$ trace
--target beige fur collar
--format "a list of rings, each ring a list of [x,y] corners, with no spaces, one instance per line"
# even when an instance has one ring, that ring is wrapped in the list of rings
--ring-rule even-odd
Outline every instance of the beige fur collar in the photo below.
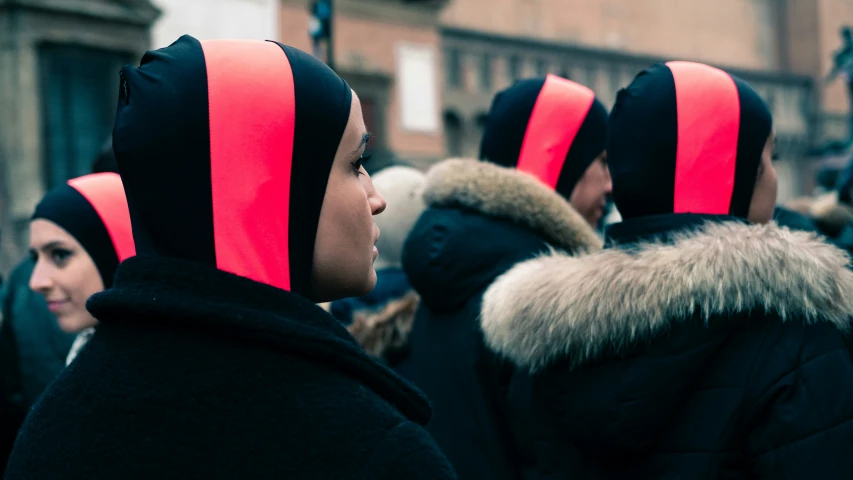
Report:
[[[529,228],[541,235],[555,247],[574,252],[597,250],[601,248],[603,241],[566,200],[532,176],[515,170],[476,160],[462,159],[451,159],[438,163],[427,172],[427,184],[424,196],[427,205],[434,207],[447,207],[456,206],[472,209],[488,216],[511,221]]]
[[[630,252],[611,249],[576,258],[564,254],[554,253],[518,264],[495,281],[483,296],[481,323],[487,345],[523,367],[535,371],[557,358],[568,358],[573,367],[589,361],[606,352],[618,351],[623,347],[651,338],[672,322],[683,320],[698,312],[707,320],[713,315],[754,310],[776,312],[783,321],[830,322],[845,331],[849,329],[853,312],[853,273],[847,268],[849,259],[846,253],[809,233],[792,231],[775,225],[747,225],[734,222],[708,224],[697,231],[680,235],[673,244],[645,243]]]

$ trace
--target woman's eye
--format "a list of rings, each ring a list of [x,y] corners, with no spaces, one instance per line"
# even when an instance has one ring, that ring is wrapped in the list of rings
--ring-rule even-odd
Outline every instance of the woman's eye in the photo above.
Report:
[[[361,167],[363,167],[365,163],[367,163],[370,159],[372,155],[363,155],[360,157],[352,164],[354,169],[359,175],[363,174],[362,170],[361,172]]]
[[[51,257],[54,262],[58,265],[60,265],[67,261],[71,257],[72,253],[68,250],[62,249],[56,249],[51,252]]]

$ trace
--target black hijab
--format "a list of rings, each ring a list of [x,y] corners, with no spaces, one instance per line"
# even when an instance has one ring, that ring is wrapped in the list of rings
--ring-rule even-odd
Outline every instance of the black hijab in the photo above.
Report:
[[[628,87],[620,91],[609,119],[608,158],[613,184],[613,198],[624,219],[671,213],[730,215],[747,218],[763,149],[772,128],[772,117],[768,107],[758,94],[745,82],[723,71],[706,65],[689,62],[670,62],[652,66],[639,74]]]
[[[590,89],[572,81],[552,75],[546,77],[529,79],[519,81],[509,88],[497,94],[491,106],[481,144],[480,158],[493,163],[531,173],[568,200],[575,186],[592,162],[601,154],[605,147],[607,112],[605,108]]]
[[[310,298],[311,275],[317,226],[331,167],[349,117],[352,95],[350,87],[321,61],[297,49],[274,42],[239,40],[200,41],[185,35],[169,47],[146,53],[139,67],[124,66],[113,139],[116,156],[126,189],[139,255],[156,255],[195,261]]]
[[[70,180],[66,183],[49,191],[35,209],[32,219],[42,219],[50,221],[62,228],[78,241],[92,259],[107,289],[112,285],[116,271],[120,262],[134,255],[135,251],[127,205],[121,179],[118,174],[106,172],[88,175]]]

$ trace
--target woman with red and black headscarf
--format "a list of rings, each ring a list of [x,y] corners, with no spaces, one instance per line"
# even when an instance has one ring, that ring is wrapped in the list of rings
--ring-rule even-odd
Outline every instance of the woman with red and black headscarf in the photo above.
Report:
[[[404,243],[403,268],[421,299],[409,339],[411,352],[403,367],[430,399],[437,414],[427,427],[462,479],[515,479],[522,464],[512,440],[505,397],[509,374],[501,361],[487,352],[477,329],[480,301],[485,288],[515,263],[548,251],[551,246],[575,253],[600,248],[601,241],[593,229],[611,187],[604,154],[607,112],[589,88],[554,75],[520,81],[494,97],[481,146],[481,161],[453,159],[436,164],[427,175],[424,197],[427,207]]]
[[[91,337],[98,322],[86,308],[86,302],[93,295],[111,286],[118,266],[121,262],[135,254],[130,218],[125,194],[120,176],[115,173],[99,173],[74,179],[48,193],[37,206],[30,224],[30,251],[35,264],[29,283],[32,290],[43,295],[50,311],[55,315],[61,330],[78,335],[68,355],[67,363],[71,362]]]
[[[529,374],[529,402],[537,407],[537,459],[540,469],[569,478],[619,479],[706,478],[853,479],[853,364],[842,339],[853,319],[853,276],[845,253],[812,234],[780,228],[771,222],[776,198],[776,176],[771,161],[774,137],[771,113],[761,98],[743,81],[711,66],[688,62],[671,62],[646,69],[619,95],[609,120],[608,156],[613,178],[613,196],[624,221],[607,229],[608,249],[577,259],[558,253],[521,263],[488,288],[483,300],[481,326],[489,348]]]
[[[28,275],[29,292],[45,298],[38,304],[34,304],[20,292],[10,292],[2,312],[16,315],[1,316],[2,320],[4,384],[6,404],[2,406],[2,441],[0,445],[0,473],[2,471],[14,440],[28,410],[65,364],[73,359],[91,337],[98,322],[86,309],[86,302],[90,296],[111,286],[118,263],[135,254],[128,210],[121,179],[116,173],[102,173],[73,179],[47,193],[36,208],[29,226],[31,264]],[[68,342],[61,341],[45,326],[52,326],[56,331],[69,333]],[[17,274],[26,273],[26,264],[16,270]],[[13,301],[21,303],[12,308]]]
[[[432,413],[423,395],[365,354],[346,329],[315,303],[366,293],[374,286],[377,230],[372,218],[386,207],[361,165],[368,137],[357,98],[346,83],[318,59],[293,48],[272,42],[233,40],[203,41],[185,35],[170,47],[146,53],[139,67],[123,68],[113,142],[127,195],[137,255],[119,266],[113,287],[89,300],[88,309],[100,322],[98,333],[31,412],[9,462],[8,478],[454,478],[453,472],[423,427]]]

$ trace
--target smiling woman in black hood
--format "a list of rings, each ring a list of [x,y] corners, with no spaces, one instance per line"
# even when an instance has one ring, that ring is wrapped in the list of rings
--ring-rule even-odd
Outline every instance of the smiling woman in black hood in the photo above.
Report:
[[[146,53],[139,68],[124,67],[113,142],[127,193],[138,256],[120,265],[113,288],[91,298],[88,307],[102,326],[81,355],[50,388],[28,418],[10,462],[7,478],[453,478],[450,468],[423,428],[431,411],[423,395],[367,356],[342,326],[314,303],[364,293],[373,288],[376,229],[371,218],[386,206],[361,165],[367,137],[358,99],[346,83],[318,60],[298,50],[271,42],[225,40],[200,42],[186,35],[168,48]]]

